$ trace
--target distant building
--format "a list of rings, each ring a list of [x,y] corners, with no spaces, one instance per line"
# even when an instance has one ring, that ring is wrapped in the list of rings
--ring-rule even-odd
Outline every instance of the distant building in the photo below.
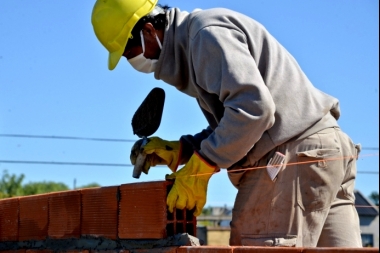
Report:
[[[353,193],[355,193],[355,205],[359,215],[360,224],[362,241],[364,247],[379,247],[379,215],[378,206],[376,206],[361,193],[357,190]]]
[[[232,209],[225,206],[223,207],[211,207],[211,213],[208,215],[202,215],[197,217],[197,224],[198,222],[197,231],[197,236],[205,245],[220,246],[225,246],[229,245],[230,229],[230,222],[232,218]]]
[[[197,237],[203,241],[207,245],[228,245],[229,239],[230,229],[229,225],[232,218],[232,208],[224,207],[212,207],[211,213],[207,216],[201,215],[197,219],[199,225],[197,229]],[[364,247],[379,247],[379,214],[378,207],[376,206],[361,193],[355,189],[355,205],[359,215],[362,240]]]

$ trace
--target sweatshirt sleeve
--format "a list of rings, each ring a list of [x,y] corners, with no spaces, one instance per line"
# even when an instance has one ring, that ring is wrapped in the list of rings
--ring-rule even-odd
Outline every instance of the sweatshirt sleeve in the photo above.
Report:
[[[199,151],[200,149],[201,142],[205,139],[212,133],[212,129],[210,127],[206,127],[208,128],[204,129],[200,132],[194,135],[185,135],[181,136],[180,140],[182,148],[182,150],[180,160],[180,164],[184,164],[188,162],[188,161],[193,154],[194,150]]]
[[[218,118],[218,124],[212,133],[201,142],[201,152],[221,168],[227,168],[244,157],[260,138],[264,132],[274,124],[275,105],[269,90],[265,84],[255,61],[247,45],[245,35],[240,30],[229,27],[209,26],[199,30],[191,39],[191,52],[193,72],[199,95],[200,105]],[[208,99],[210,96],[219,97],[217,103],[221,103],[219,111],[214,111],[218,106],[212,105]]]

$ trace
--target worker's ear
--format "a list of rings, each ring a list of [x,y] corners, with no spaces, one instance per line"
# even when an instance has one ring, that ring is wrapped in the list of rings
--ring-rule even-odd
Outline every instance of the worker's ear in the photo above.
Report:
[[[161,47],[163,36],[162,37],[162,32],[157,30],[153,27],[152,23],[147,23],[143,25],[142,32],[144,37],[145,49],[144,57],[151,59],[158,59],[161,51]],[[158,43],[158,40],[160,40],[160,43]],[[160,35],[160,36],[157,35],[161,34]]]
[[[145,36],[149,36],[152,38],[150,39],[155,39],[156,35],[156,31],[153,25],[151,24],[153,23],[147,22],[149,23],[145,23],[142,30],[143,30]]]

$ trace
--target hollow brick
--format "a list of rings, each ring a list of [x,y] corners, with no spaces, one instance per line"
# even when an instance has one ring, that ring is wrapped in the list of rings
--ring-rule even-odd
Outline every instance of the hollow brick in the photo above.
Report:
[[[19,249],[15,250],[0,250],[1,253],[24,253],[27,251],[24,249]]]
[[[236,253],[249,253],[253,252],[258,253],[301,253],[303,252],[303,248],[299,247],[236,247],[233,252]]]
[[[118,232],[119,238],[128,239],[147,239],[145,238],[158,239],[164,238],[167,236],[166,229],[167,220],[166,199],[167,185],[165,181],[160,181],[156,182],[146,182],[120,185],[120,198],[119,207],[120,211],[119,216],[119,225]]]
[[[24,252],[27,253],[54,253],[54,252],[53,250],[43,249],[28,249]]]
[[[235,252],[234,248],[229,246],[182,246],[184,247],[180,247],[177,249],[177,253],[230,253]]]
[[[193,215],[193,212],[188,210],[176,210],[172,213],[167,212],[166,197],[172,185],[172,182],[166,181],[155,181],[151,182],[145,182],[120,185],[119,219],[118,236],[122,239],[160,239],[180,233],[187,233],[195,237],[196,229],[196,219]]]
[[[177,253],[177,251],[178,247],[164,247],[160,248],[146,249],[135,249],[131,252],[136,253]]]
[[[61,252],[62,253],[88,253],[91,251],[87,250],[81,250],[77,249],[79,250],[69,250]]]
[[[128,250],[122,249],[118,249],[120,250],[90,250],[90,252],[88,253],[130,253],[130,251]]]
[[[79,238],[81,231],[81,193],[79,190],[73,191],[68,191],[53,193],[49,195],[49,223],[48,232],[48,236],[54,239],[75,238]]]
[[[35,195],[23,197],[19,197],[19,241],[30,240],[43,240],[47,237],[48,225],[48,198],[49,194],[42,194],[40,195]]]
[[[81,235],[88,235],[96,237],[103,237],[111,239],[117,239],[118,211],[118,186],[109,186],[111,187],[90,188],[81,190],[82,202],[81,227]]]
[[[338,247],[334,248],[324,247],[320,247],[316,248],[304,248],[303,253],[366,253],[379,252],[379,248],[346,248]]]
[[[17,241],[18,239],[18,234],[19,212],[19,198],[6,198],[8,199],[4,199],[0,200],[0,242],[3,241]]]

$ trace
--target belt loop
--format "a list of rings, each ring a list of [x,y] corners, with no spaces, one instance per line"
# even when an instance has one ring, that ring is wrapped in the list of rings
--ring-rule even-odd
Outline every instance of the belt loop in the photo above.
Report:
[[[362,148],[360,142],[359,144],[355,144],[356,154],[356,160],[358,160],[359,156],[360,153]]]

